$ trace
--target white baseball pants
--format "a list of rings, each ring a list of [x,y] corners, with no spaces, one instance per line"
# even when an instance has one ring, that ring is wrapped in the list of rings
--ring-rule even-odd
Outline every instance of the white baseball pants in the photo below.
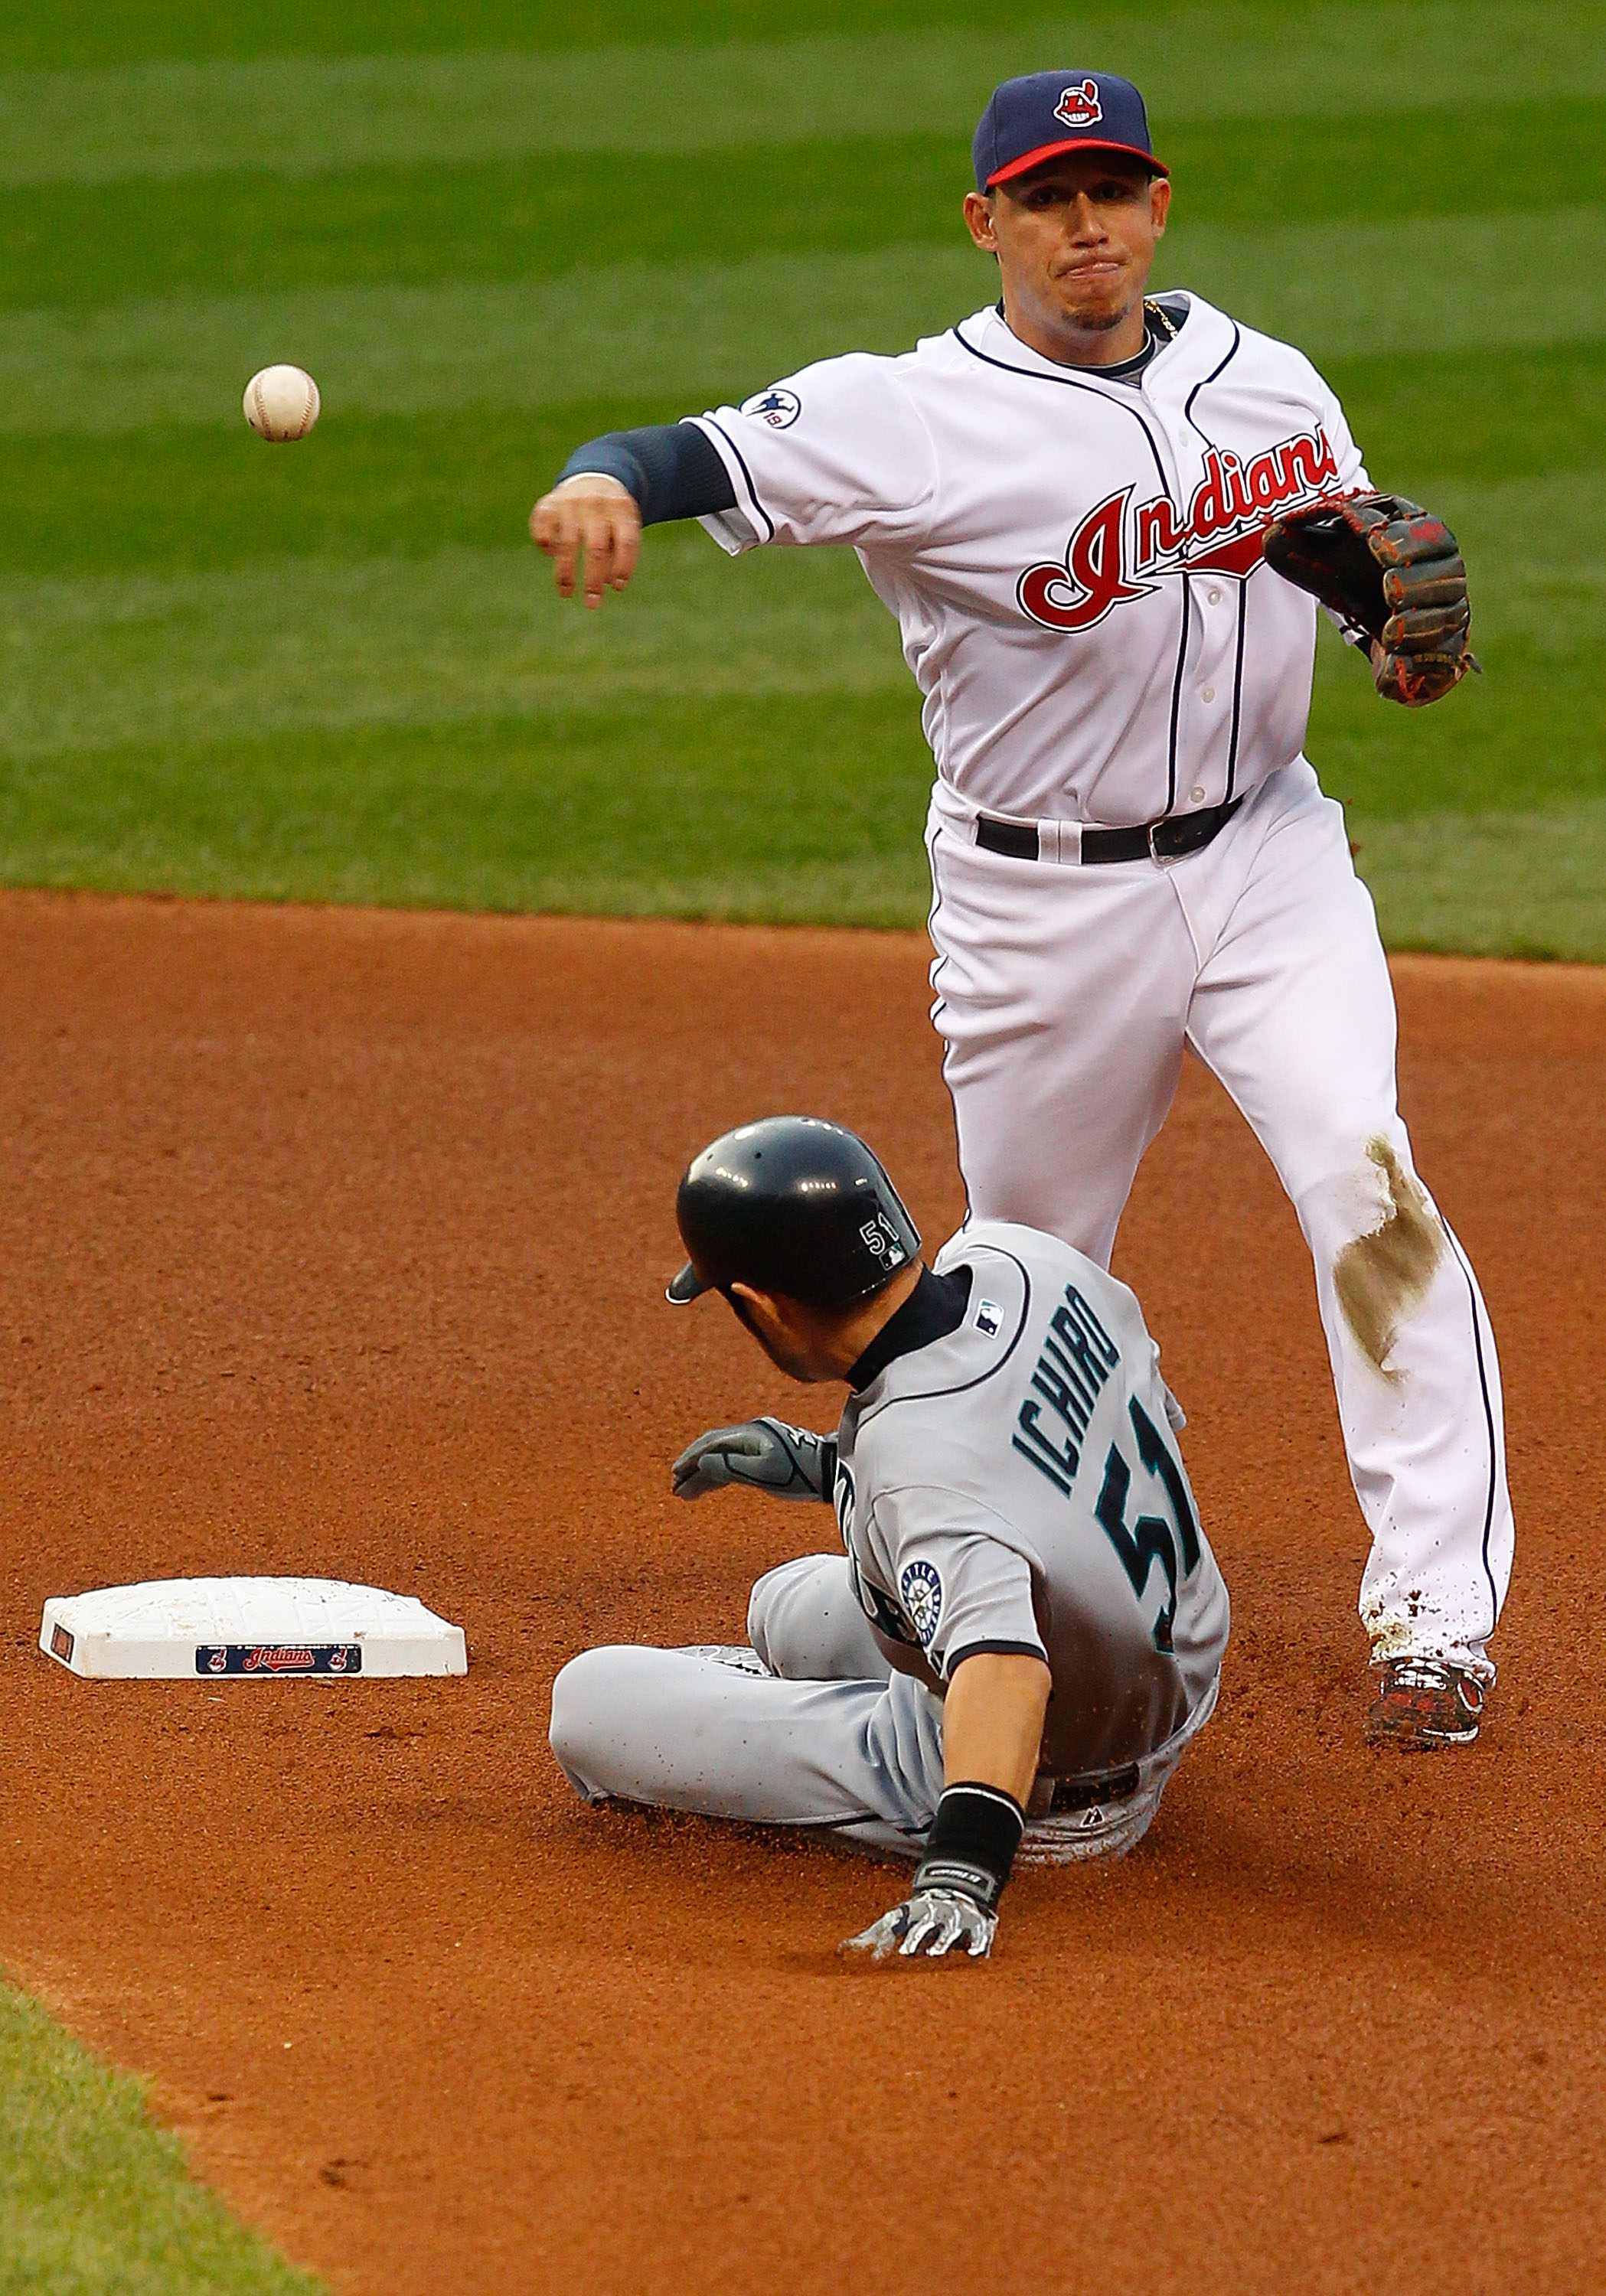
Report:
[[[1106,1266],[1139,1162],[1170,1109],[1186,1042],[1224,1085],[1272,1161],[1310,1245],[1351,1475],[1373,1542],[1359,1603],[1375,1661],[1406,1654],[1449,1659],[1494,1677],[1485,1649],[1507,1591],[1513,1543],[1497,1361],[1487,1315],[1466,1256],[1415,1177],[1396,1095],[1396,1005],[1370,896],[1353,871],[1342,812],[1302,757],[1268,777],[1207,849],[1176,861],[1083,865],[1000,857],[974,844],[974,816],[940,784],[929,816],[935,1005],[971,1215],[1023,1222],[1058,1234]]]

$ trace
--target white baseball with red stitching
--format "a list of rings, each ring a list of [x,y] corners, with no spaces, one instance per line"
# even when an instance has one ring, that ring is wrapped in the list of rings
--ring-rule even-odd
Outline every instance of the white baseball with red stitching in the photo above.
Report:
[[[317,384],[309,374],[294,365],[277,364],[260,370],[247,385],[243,399],[244,419],[259,436],[273,442],[292,441],[305,437],[317,422],[321,402]]]

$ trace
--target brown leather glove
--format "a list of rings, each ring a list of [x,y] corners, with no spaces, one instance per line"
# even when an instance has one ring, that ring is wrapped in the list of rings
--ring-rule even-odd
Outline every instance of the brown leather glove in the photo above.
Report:
[[[1403,497],[1375,492],[1328,499],[1286,513],[1271,522],[1264,537],[1265,561],[1280,576],[1315,596],[1350,629],[1369,638],[1374,683],[1380,695],[1411,708],[1441,699],[1470,671],[1481,668],[1469,651],[1470,611],[1465,569],[1454,537],[1438,518]]]

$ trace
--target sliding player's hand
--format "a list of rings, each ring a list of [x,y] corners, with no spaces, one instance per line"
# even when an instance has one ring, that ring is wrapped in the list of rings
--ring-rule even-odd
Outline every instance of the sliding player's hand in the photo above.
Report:
[[[768,1416],[738,1426],[712,1430],[697,1438],[674,1462],[671,1471],[675,1496],[690,1500],[733,1483],[763,1490],[772,1496],[818,1501],[830,1499],[836,1463],[836,1439],[795,1427]]]
[[[999,1917],[965,1890],[951,1888],[920,1889],[861,1933],[844,1941],[841,1951],[869,1953],[877,1963],[896,1953],[899,1956],[940,1958],[957,1948],[968,1958],[989,1957]]]

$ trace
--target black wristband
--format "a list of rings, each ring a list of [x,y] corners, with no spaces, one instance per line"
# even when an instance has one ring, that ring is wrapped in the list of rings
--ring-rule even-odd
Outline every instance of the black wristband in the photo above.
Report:
[[[960,1783],[944,1789],[915,1879],[915,1889],[943,1888],[961,1890],[990,1911],[994,1908],[1008,1881],[1025,1824],[1025,1812],[1014,1798],[1000,1788],[980,1784]]]

